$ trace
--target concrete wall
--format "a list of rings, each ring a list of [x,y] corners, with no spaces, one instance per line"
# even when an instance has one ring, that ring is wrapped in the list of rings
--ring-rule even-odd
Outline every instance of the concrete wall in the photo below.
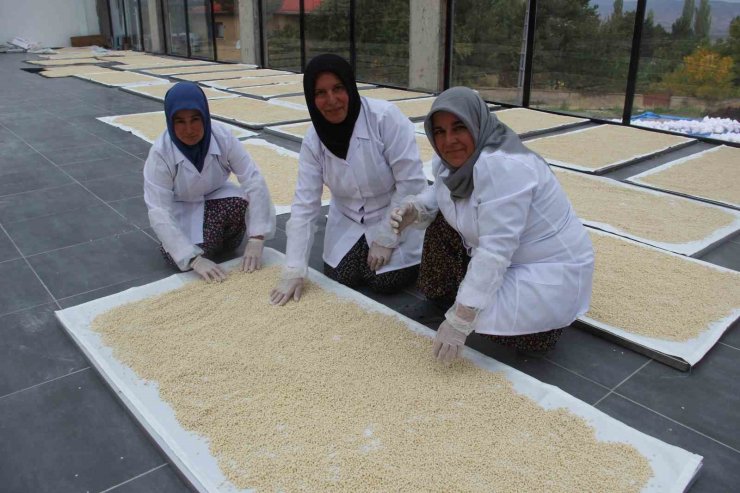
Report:
[[[95,0],[0,0],[0,42],[6,42],[17,36],[33,42],[38,42],[45,47],[62,47],[71,46],[69,37],[76,36],[100,34],[100,29]]]

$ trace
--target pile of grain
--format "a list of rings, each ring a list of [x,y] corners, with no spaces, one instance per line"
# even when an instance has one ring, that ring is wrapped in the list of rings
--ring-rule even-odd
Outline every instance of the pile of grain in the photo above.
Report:
[[[410,332],[396,317],[371,312],[310,284],[301,302],[280,307],[268,305],[267,293],[277,282],[280,268],[272,267],[253,274],[234,273],[222,284],[193,283],[162,296],[119,307],[96,318],[93,324],[117,357],[144,379],[158,382],[161,398],[171,404],[182,426],[208,438],[211,450],[228,479],[237,487],[268,491],[537,491],[572,493],[576,491],[623,492],[640,491],[652,475],[648,460],[627,444],[596,441],[593,430],[584,420],[563,409],[545,410],[528,398],[516,393],[503,375],[484,371],[464,361],[447,368],[432,360],[430,340]]]

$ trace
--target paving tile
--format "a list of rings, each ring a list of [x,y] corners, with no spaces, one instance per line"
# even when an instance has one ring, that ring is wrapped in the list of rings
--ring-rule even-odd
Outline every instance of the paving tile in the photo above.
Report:
[[[656,362],[652,362],[617,388],[616,392],[687,426],[740,450],[740,412],[740,364],[740,354],[738,350],[717,344],[691,372],[681,372]]]
[[[55,304],[47,304],[0,317],[0,336],[4,342],[0,345],[0,397],[33,386],[87,367],[88,363],[81,352],[66,334],[54,316]]]
[[[159,466],[166,462],[117,401],[112,393],[95,374],[91,368],[0,399],[0,457],[0,478],[4,492],[34,492],[93,491],[97,492]]]
[[[42,155],[27,145],[22,151],[4,153],[0,154],[0,178],[4,179],[4,176],[14,173],[28,170],[29,167],[50,166],[49,161]]]
[[[84,186],[97,196],[106,202],[119,200],[143,195],[143,174],[132,172],[108,178],[104,178],[82,182]]]
[[[699,257],[702,260],[737,271],[740,271],[740,243],[733,241],[727,241],[722,243],[713,249]]]
[[[129,134],[126,141],[121,142],[121,141],[114,142],[114,144],[123,150],[127,152],[145,159],[148,155],[151,148],[151,144],[131,134]],[[135,139],[133,140],[127,140],[129,139]]]
[[[64,166],[72,164],[111,158],[121,156],[128,156],[128,154],[112,144],[101,142],[103,143],[92,145],[86,145],[56,150],[44,155],[49,159],[59,166]]]
[[[169,493],[189,493],[192,491],[178,475],[175,471],[173,466],[169,464],[123,484],[111,490],[110,493],[135,493],[146,492]]]
[[[96,289],[139,278],[145,275],[157,272],[169,272],[154,242],[141,231],[135,231],[29,257],[28,261],[56,298],[64,298]]]
[[[44,152],[49,153],[59,149],[78,147],[82,145],[96,145],[105,141],[89,132],[83,130],[71,129],[68,135],[56,135],[31,138],[26,139],[29,145],[40,152]]]
[[[47,292],[23,259],[18,259],[0,262],[0,315],[20,310],[53,301]]]
[[[56,186],[60,186],[72,182],[72,179],[58,168],[50,163],[30,163],[27,167],[14,171],[3,173],[0,179],[0,196],[25,192],[34,190],[38,190]]]
[[[10,222],[25,220],[48,215],[55,214],[77,209],[90,207],[100,204],[100,200],[77,183],[71,183],[66,185],[2,197],[0,197],[0,223],[6,224]]]
[[[612,389],[650,359],[613,343],[574,327],[566,329],[555,347],[548,355],[548,359],[589,379],[597,382]]]
[[[633,403],[615,394],[611,394],[595,407],[629,426],[665,442],[696,454],[703,456],[703,466],[696,481],[690,489],[688,493],[711,493],[736,491],[740,480],[740,454],[710,439],[671,421],[651,411]]]
[[[720,340],[722,342],[740,350],[740,320],[734,323],[732,327],[727,330]]]
[[[109,178],[128,173],[143,173],[144,162],[140,157],[129,155],[118,155],[94,161],[70,164],[63,167],[63,170],[77,180],[82,182],[87,181],[104,178]]]
[[[142,228],[148,228],[150,224],[148,216],[148,212],[143,195],[126,199],[109,202],[108,204],[128,219],[132,223]]]
[[[10,239],[4,231],[0,230],[0,262],[6,261],[20,257],[21,255]]]
[[[32,219],[10,223],[5,226],[7,232],[24,255],[29,256],[105,237],[130,231],[135,227],[105,204],[99,203],[93,207],[85,209],[79,209]]]

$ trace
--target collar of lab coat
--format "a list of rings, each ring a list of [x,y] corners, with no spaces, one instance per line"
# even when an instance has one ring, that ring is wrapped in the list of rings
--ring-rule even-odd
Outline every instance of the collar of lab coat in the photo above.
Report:
[[[176,165],[182,165],[183,161],[186,163],[185,168],[197,174],[200,174],[195,167],[177,147],[173,141],[172,147]],[[221,156],[221,150],[215,137],[214,132],[212,132],[211,139],[208,151],[208,155],[212,155]],[[206,157],[204,164],[204,168],[208,165],[209,159]]]
[[[370,134],[367,122],[367,118],[366,111],[367,109],[365,104],[363,104],[359,115],[355,123],[346,161],[350,161],[360,143],[358,139],[369,140],[370,138]]]

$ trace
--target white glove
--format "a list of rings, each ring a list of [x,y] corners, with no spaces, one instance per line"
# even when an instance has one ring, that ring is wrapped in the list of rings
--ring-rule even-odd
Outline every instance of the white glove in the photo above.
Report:
[[[227,276],[226,274],[219,265],[204,257],[198,255],[191,263],[190,265],[195,272],[199,274],[202,278],[208,282],[214,281],[219,282],[225,280]]]
[[[285,305],[292,297],[297,303],[300,300],[304,285],[304,280],[301,276],[297,278],[283,279],[279,282],[277,287],[270,292],[270,304],[277,304],[281,306]]]
[[[242,260],[242,271],[250,273],[255,271],[261,269],[262,263],[261,259],[263,251],[264,241],[263,239],[255,238],[250,238],[247,242]]]
[[[478,313],[476,309],[455,303],[446,314],[446,320],[441,323],[437,331],[433,345],[433,354],[436,359],[444,363],[450,363],[459,356],[465,343],[466,338],[473,330],[473,324]]]
[[[402,204],[391,212],[390,219],[390,224],[394,233],[398,235],[407,227],[418,219],[418,212],[412,203],[407,202]]]
[[[369,269],[374,272],[387,265],[391,257],[393,249],[376,244],[374,241],[370,247],[367,261]]]

